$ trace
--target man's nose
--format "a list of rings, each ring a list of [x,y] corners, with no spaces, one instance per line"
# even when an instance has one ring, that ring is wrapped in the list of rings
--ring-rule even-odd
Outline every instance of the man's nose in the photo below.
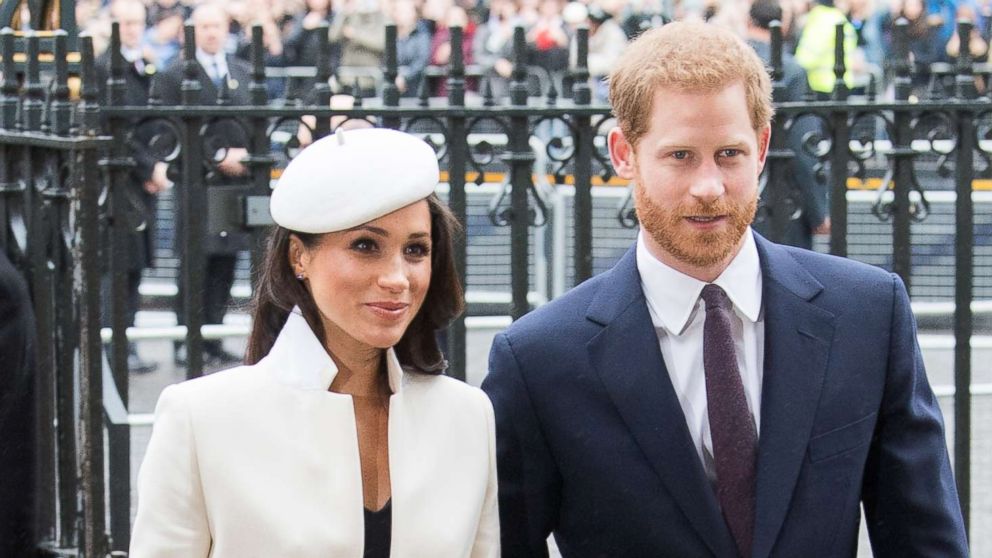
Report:
[[[692,196],[703,201],[713,201],[721,197],[725,193],[724,179],[723,174],[715,161],[708,161],[700,165],[693,174],[692,180],[689,192]]]

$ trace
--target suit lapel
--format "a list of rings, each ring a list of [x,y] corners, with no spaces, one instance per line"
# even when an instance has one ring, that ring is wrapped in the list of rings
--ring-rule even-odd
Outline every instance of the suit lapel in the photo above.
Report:
[[[216,100],[218,93],[217,89],[205,68],[197,60],[198,79],[201,85],[201,93],[200,104],[213,104]],[[180,78],[181,80],[183,75],[180,70]]]
[[[763,301],[765,316],[765,345],[760,438],[759,445],[755,534],[753,552],[755,558],[769,555],[784,521],[806,451],[824,378],[830,346],[834,331],[834,316],[810,302],[823,288],[787,251],[755,235],[761,263],[764,286]]]
[[[609,395],[635,440],[671,495],[700,536],[717,556],[735,556],[734,544],[719,510],[714,493],[706,477],[685,422],[684,416],[664,363],[643,294],[636,266],[635,250],[631,248],[612,271],[606,283],[617,287],[601,290],[590,306],[586,317],[606,327],[588,345],[591,363],[597,371]]]

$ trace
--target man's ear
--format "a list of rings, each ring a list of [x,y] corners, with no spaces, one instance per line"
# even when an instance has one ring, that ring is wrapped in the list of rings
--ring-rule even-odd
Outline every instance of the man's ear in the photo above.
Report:
[[[763,169],[767,158],[770,141],[771,129],[770,125],[766,125],[765,127],[757,132],[758,148],[758,172],[760,173]]]
[[[627,140],[619,127],[615,127],[608,133],[608,146],[612,164],[618,177],[628,180],[633,180],[636,175],[636,166],[633,147]]]

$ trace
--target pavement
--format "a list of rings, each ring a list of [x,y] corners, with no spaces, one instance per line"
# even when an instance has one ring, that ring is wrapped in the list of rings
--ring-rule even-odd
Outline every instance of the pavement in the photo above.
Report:
[[[972,399],[972,462],[971,547],[973,556],[992,556],[992,443],[992,343],[985,342],[992,336],[992,328],[985,320],[974,333],[982,339],[981,348],[973,349],[972,365],[973,391],[980,391]],[[173,365],[173,341],[145,340],[137,343],[139,354],[160,364],[158,371],[145,374],[131,374],[129,394],[131,415],[153,413],[158,396],[165,386],[185,379],[185,369]],[[954,422],[953,387],[953,350],[948,348],[950,332],[939,328],[920,331],[924,359],[931,385],[939,396],[940,407],[944,414],[948,446],[953,449]],[[509,322],[508,318],[470,318],[467,340],[467,382],[478,387],[485,375],[489,349],[495,334]],[[151,431],[151,426],[132,426],[131,443],[132,521],[136,504],[136,477]],[[166,312],[138,312],[137,326],[162,326],[175,324],[174,315]],[[238,354],[244,353],[245,338],[231,338],[224,341],[224,348]],[[243,326],[249,319],[243,314],[228,315],[226,323]],[[872,557],[863,528],[859,558]],[[557,554],[552,542],[552,557]]]

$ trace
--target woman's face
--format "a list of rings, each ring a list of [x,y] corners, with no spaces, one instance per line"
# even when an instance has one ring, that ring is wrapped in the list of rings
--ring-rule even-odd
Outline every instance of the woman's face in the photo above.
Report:
[[[293,236],[290,246],[290,263],[296,275],[302,272],[321,316],[326,334],[326,344],[332,352],[389,348],[397,344],[423,304],[431,278],[431,218],[427,201],[423,200],[352,229],[325,234],[317,245],[308,250]]]

